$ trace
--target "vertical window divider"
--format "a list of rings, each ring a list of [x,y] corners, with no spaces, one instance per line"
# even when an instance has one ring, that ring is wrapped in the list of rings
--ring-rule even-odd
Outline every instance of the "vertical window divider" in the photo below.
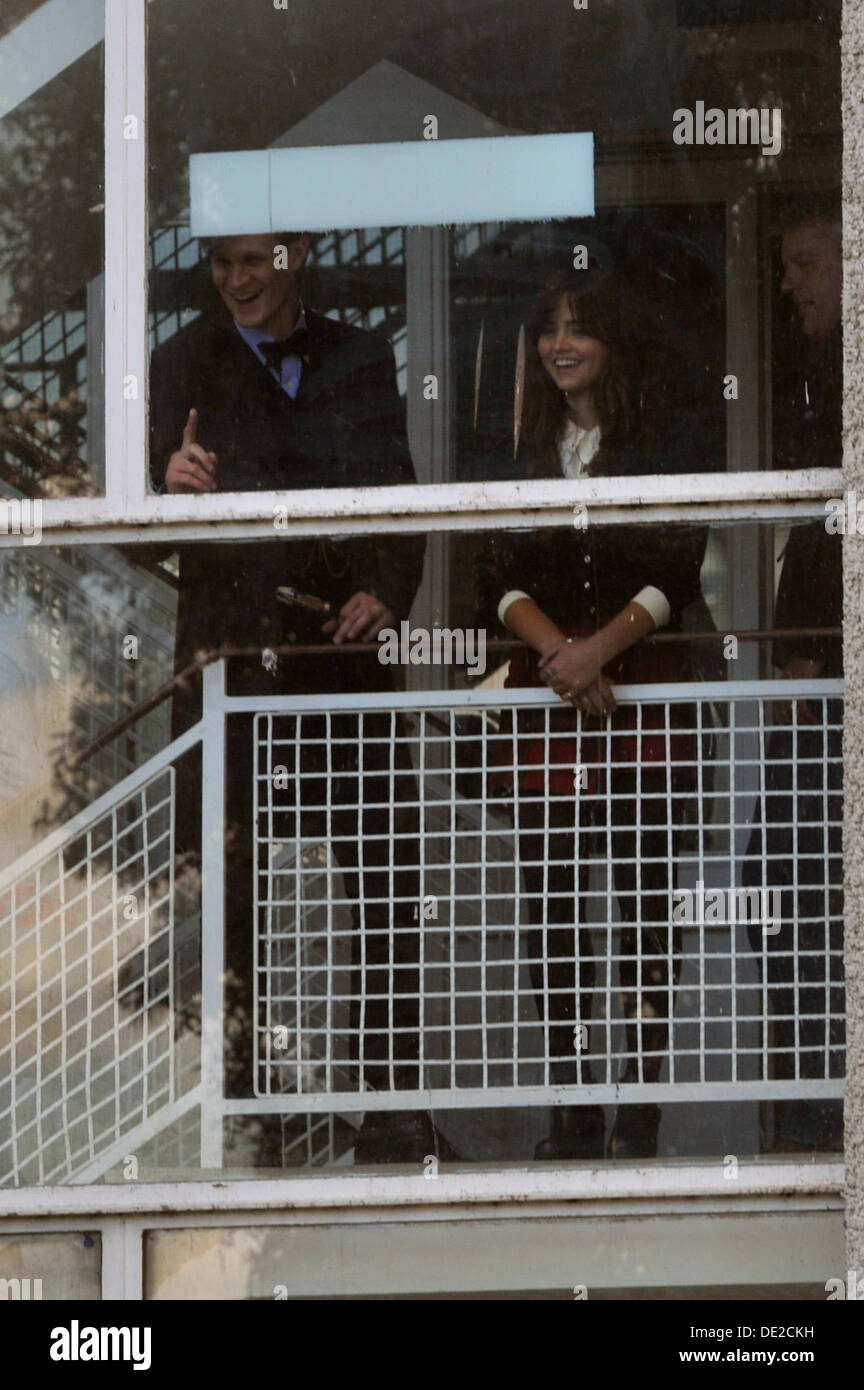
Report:
[[[147,490],[147,279],[146,0],[105,0],[105,323],[104,346],[105,390],[105,506],[110,515],[124,514],[142,500]]]

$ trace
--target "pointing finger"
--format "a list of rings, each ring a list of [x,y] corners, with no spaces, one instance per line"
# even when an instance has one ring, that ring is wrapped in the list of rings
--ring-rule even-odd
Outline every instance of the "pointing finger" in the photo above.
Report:
[[[192,408],[189,413],[186,425],[184,428],[182,446],[184,450],[195,443],[197,433],[198,413],[196,409]]]

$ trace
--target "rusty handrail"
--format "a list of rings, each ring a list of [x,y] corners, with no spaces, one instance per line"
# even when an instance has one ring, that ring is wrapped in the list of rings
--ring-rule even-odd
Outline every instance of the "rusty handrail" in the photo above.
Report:
[[[76,754],[62,764],[64,771],[73,772],[118,737],[145,715],[157,707],[214,661],[226,658],[260,657],[266,649],[279,656],[290,655],[297,657],[315,655],[371,654],[380,650],[379,642],[334,644],[325,642],[312,644],[289,644],[266,647],[236,647],[228,645],[199,653],[195,660],[106,729]],[[657,633],[641,640],[650,643],[711,642],[724,641],[731,636],[743,641],[751,641],[776,638],[831,637],[842,636],[842,629],[838,627],[824,628],[800,628],[733,630],[681,633]],[[486,642],[486,650],[509,651],[526,648],[526,643],[513,639],[492,639]]]

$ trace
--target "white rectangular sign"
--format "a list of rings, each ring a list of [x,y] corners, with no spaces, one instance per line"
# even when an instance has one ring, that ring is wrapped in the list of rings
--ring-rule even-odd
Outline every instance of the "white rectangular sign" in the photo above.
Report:
[[[193,155],[190,160],[191,231],[196,237],[294,230],[322,231],[385,226],[418,226],[513,220],[538,221],[558,217],[590,216],[594,213],[593,134],[580,133],[306,147]]]

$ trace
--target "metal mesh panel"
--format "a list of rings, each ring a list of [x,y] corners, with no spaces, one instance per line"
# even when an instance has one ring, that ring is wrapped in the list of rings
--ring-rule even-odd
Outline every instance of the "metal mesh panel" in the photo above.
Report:
[[[256,1094],[300,1110],[304,1096],[367,1094],[369,1109],[389,1090],[423,1091],[439,1104],[518,1104],[573,1086],[572,1101],[620,1100],[622,1087],[671,1099],[775,1094],[840,1095],[843,1058],[839,700],[809,697],[817,724],[772,725],[772,703],[754,687],[730,699],[674,698],[674,687],[630,703],[626,725],[561,728],[560,706],[495,707],[493,693],[477,712],[417,704],[401,712],[346,711],[345,701],[322,699],[316,712],[259,715],[256,722],[257,964]]]
[[[174,1038],[174,955],[173,770],[170,766],[77,834],[34,862],[0,889],[0,1181],[4,1183],[48,1183],[72,1178],[126,1133],[164,1108],[177,1094]]]
[[[7,432],[1,457],[17,484],[38,483],[46,473],[63,473],[71,467],[74,472],[88,456],[85,422],[87,406],[86,312],[83,305],[47,315],[0,348],[0,398]]]

